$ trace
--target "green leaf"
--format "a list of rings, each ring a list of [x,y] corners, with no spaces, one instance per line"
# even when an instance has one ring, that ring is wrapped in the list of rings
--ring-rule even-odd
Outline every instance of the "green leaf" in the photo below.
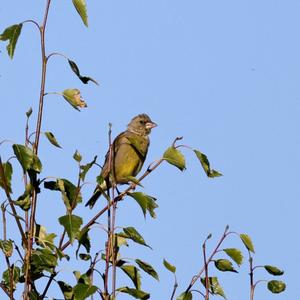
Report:
[[[98,288],[96,286],[92,285],[92,286],[82,283],[78,283],[73,289],[74,293],[74,300],[84,300],[88,298],[88,297],[92,295],[96,292]]]
[[[88,254],[90,251],[91,246],[90,242],[90,238],[88,234],[89,230],[89,228],[86,228],[81,230],[76,238],[77,238],[78,242],[78,247],[76,253],[76,257],[78,253],[81,246],[82,245],[84,246]]]
[[[81,18],[85,26],[88,26],[88,22],[87,9],[85,0],[72,0],[73,2],[73,4]]]
[[[56,252],[59,259],[62,260],[64,258],[68,261],[70,260],[70,256],[61,251],[60,249],[56,247]]]
[[[74,215],[66,214],[68,215],[63,216],[59,218],[59,222],[65,229],[67,233],[71,243],[73,243],[74,240],[78,234],[81,226],[83,222],[81,217]]]
[[[53,181],[45,182],[44,184],[44,188],[56,191],[60,191],[62,195],[62,198],[67,209],[70,213],[77,205],[77,204],[82,202],[82,196],[80,190],[72,183],[69,180],[65,179],[57,179],[57,182]]]
[[[235,261],[235,263],[239,265],[239,267],[242,263],[243,261],[243,256],[241,251],[237,249],[233,248],[225,248],[227,249],[223,249],[223,250],[231,259]]]
[[[28,111],[26,113],[27,118],[29,118],[31,115],[33,111],[31,107],[30,107]]]
[[[14,266],[14,265],[15,264],[11,265],[11,269],[7,269],[7,270],[3,272],[2,278],[2,282],[9,291],[10,289],[11,284],[10,286],[11,279],[10,272],[12,272],[13,276],[13,287],[14,291],[16,289],[16,285],[18,282],[20,277],[21,271],[19,267]]]
[[[137,299],[139,299],[146,300],[150,298],[150,294],[147,293],[141,290],[134,289],[127,287],[120,287],[122,288],[118,288],[117,291],[128,294]]]
[[[164,258],[163,263],[166,268],[167,269],[171,272],[175,274],[176,270],[176,267],[172,265],[167,261],[166,261]]]
[[[137,202],[140,206],[144,215],[145,218],[146,216],[146,212],[148,211],[151,217],[154,218],[156,217],[154,210],[154,209],[158,207],[159,206],[155,203],[156,199],[155,198],[145,194],[141,192],[135,192],[127,194],[130,196],[137,201]]]
[[[134,285],[137,290],[140,290],[141,286],[141,277],[138,268],[132,265],[124,265],[120,267],[124,272],[132,281]]]
[[[57,258],[55,254],[49,249],[48,248],[44,248],[42,249],[37,249],[33,250],[31,258],[31,265],[33,273],[42,273],[43,271],[47,271],[51,273],[53,273],[54,269],[57,265]]]
[[[156,218],[156,216],[155,209],[159,207],[158,206],[156,203],[156,198],[149,196],[147,198],[147,209],[149,213],[152,218]]]
[[[78,77],[80,76],[80,72],[78,67],[76,63],[73,61],[69,59],[68,58],[68,62],[72,70]]]
[[[59,281],[57,282],[64,296],[64,299],[67,300],[71,300],[75,299],[72,297],[74,297],[73,290],[72,286],[71,286],[66,283],[62,281]]]
[[[122,236],[119,236],[119,234],[115,234],[114,236],[115,244],[119,249],[122,245],[128,246],[128,244],[126,238]]]
[[[251,239],[247,234],[240,234],[240,237],[246,248],[253,253],[255,253],[254,247]]]
[[[0,186],[5,190],[5,186],[6,188],[7,186],[9,194],[10,193],[12,193],[11,182],[12,175],[13,171],[12,166],[10,163],[11,162],[7,162],[2,164],[4,172],[4,177],[3,179],[0,174]]]
[[[133,176],[128,176],[123,179],[126,179],[130,184],[130,182],[135,184],[141,187],[143,187],[143,186],[137,178]]]
[[[284,274],[284,271],[274,266],[269,265],[265,265],[264,267],[266,271],[270,274],[275,276],[279,276]]]
[[[91,286],[92,284],[93,279],[91,275],[92,275],[93,270],[92,269],[88,269],[85,273],[81,274],[80,277],[78,277],[78,279],[77,283],[83,283],[87,285]],[[77,275],[78,276],[80,274],[79,272]]]
[[[42,165],[39,159],[33,152],[30,148],[27,147],[22,145],[15,144],[11,147],[13,147],[14,154],[16,155],[17,159],[20,163],[24,171],[25,172],[31,170],[35,171],[36,173],[40,173],[42,169]]]
[[[225,293],[224,292],[218,281],[217,277],[209,277],[208,280],[208,287],[211,294],[223,296],[222,297],[225,299],[226,299]],[[201,278],[201,281],[204,286],[205,288],[206,286],[206,282],[205,278]]]
[[[21,196],[20,195],[16,201],[14,201],[14,204],[20,207],[25,211],[28,211],[31,206],[31,199],[32,193],[34,189],[31,183],[27,184],[24,192]]]
[[[193,150],[200,162],[204,171],[208,177],[212,178],[222,176],[222,174],[217,171],[210,168],[210,164],[208,159],[206,155],[198,150],[195,149]]]
[[[11,240],[0,240],[0,248],[3,252],[6,257],[11,257],[13,252],[13,241]]]
[[[90,81],[91,81],[97,85],[99,85],[97,81],[90,77],[84,76],[81,75],[78,67],[76,63],[73,61],[69,59],[68,60],[69,64],[72,70],[81,81],[85,84],[86,84]]]
[[[38,245],[45,248],[50,248],[51,250],[55,249],[54,240],[57,235],[54,233],[48,234],[45,227],[39,224],[36,224],[35,231],[35,240],[37,244]]]
[[[76,206],[77,204],[82,202],[82,197],[79,188],[72,183],[66,179],[58,179],[57,181],[57,185],[62,194],[62,198],[68,210],[69,211],[73,210]]]
[[[45,132],[45,135],[51,144],[59,148],[61,148],[61,146],[60,146],[52,132]]]
[[[147,148],[141,146],[141,140],[134,137],[128,135],[126,138],[134,149],[139,155],[141,157],[146,157],[147,153]]]
[[[78,281],[79,281],[81,277],[81,273],[78,271],[73,271],[73,273],[78,283]]]
[[[91,255],[83,253],[80,253],[79,256],[80,259],[86,261],[90,260],[91,259]]]
[[[185,168],[186,170],[185,163],[185,159],[182,153],[174,147],[170,147],[164,152],[163,157],[167,162],[175,166],[181,170],[182,172]]]
[[[87,173],[90,169],[96,162],[97,158],[97,157],[96,155],[93,160],[89,163],[85,165],[80,166],[80,168],[82,171],[81,170],[79,177],[80,175],[80,177],[84,182],[85,178],[85,177]]]
[[[18,24],[16,24],[9,27],[5,29],[3,33],[0,36],[0,40],[2,41],[6,41],[8,40],[9,42],[7,46],[7,50],[8,54],[11,59],[13,58],[16,45],[22,29],[22,23]]]
[[[136,259],[135,261],[142,270],[151,276],[158,281],[159,281],[159,277],[156,271],[155,270],[150,264],[143,261],[139,259]]]
[[[183,292],[183,293],[179,295],[176,299],[177,300],[192,300],[192,293],[190,292]]]
[[[77,282],[78,283],[83,283],[83,284],[91,286],[92,282],[92,277],[89,275],[91,275],[90,270],[90,268],[86,273],[82,274],[78,271],[73,271],[74,276],[75,275]]]
[[[78,150],[76,150],[73,156],[73,157],[76,161],[80,163],[82,159],[82,157],[80,153],[79,154]]]
[[[28,297],[29,295],[29,300],[39,300],[41,299],[41,295],[39,295],[36,291],[32,290],[30,292],[29,290]]]
[[[279,293],[283,292],[286,288],[286,284],[282,281],[272,280],[273,281],[269,281],[267,286],[269,290],[273,293]]]
[[[212,169],[208,176],[209,178],[213,178],[223,176],[223,174],[213,169]]]
[[[79,110],[78,107],[80,108],[84,108],[88,106],[87,105],[83,99],[81,97],[80,90],[76,89],[65,89],[62,94],[64,98],[71,106],[77,110]]]
[[[125,227],[127,228],[123,228],[124,233],[120,233],[119,236],[124,237],[128,239],[130,239],[135,242],[139,244],[143,245],[152,249],[149,245],[148,246],[143,238],[137,231],[134,227]]]
[[[233,267],[232,263],[229,260],[225,259],[219,259],[215,261],[214,260],[215,266],[216,268],[221,271],[224,272],[228,271],[232,272],[236,272],[237,274],[237,272]]]

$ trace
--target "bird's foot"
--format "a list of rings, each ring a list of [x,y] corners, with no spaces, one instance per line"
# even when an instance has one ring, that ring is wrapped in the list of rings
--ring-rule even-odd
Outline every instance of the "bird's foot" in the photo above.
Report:
[[[130,186],[130,188],[134,191],[136,188],[137,184],[135,183],[131,183]]]

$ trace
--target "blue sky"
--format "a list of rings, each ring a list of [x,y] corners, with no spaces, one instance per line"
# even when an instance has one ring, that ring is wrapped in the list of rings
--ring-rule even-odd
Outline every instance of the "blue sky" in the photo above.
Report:
[[[71,156],[77,148],[88,163],[97,154],[101,164],[107,148],[107,131],[109,122],[113,123],[113,136],[122,131],[134,115],[146,111],[159,126],[151,133],[151,144],[145,166],[159,158],[176,136],[184,136],[183,143],[207,153],[213,167],[225,175],[216,179],[207,179],[192,151],[184,150],[188,169],[183,173],[165,163],[143,182],[145,192],[156,197],[159,205],[156,220],[144,219],[137,206],[129,199],[118,207],[117,226],[135,226],[153,248],[153,251],[133,245],[125,251],[126,256],[138,257],[150,262],[160,273],[159,283],[143,275],[144,290],[151,291],[152,299],[169,299],[173,283],[172,275],[161,266],[164,257],[177,266],[178,292],[183,290],[202,265],[201,245],[208,233],[214,234],[207,248],[215,246],[227,223],[233,231],[250,234],[256,249],[255,261],[257,265],[272,264],[285,270],[286,292],[279,295],[271,295],[262,284],[257,287],[256,299],[292,299],[300,296],[297,279],[298,275],[300,246],[298,239],[299,231],[299,134],[300,92],[299,87],[300,69],[299,16],[300,2],[295,0],[277,1],[198,1],[161,0],[143,1],[87,1],[90,28],[84,27],[71,2],[52,0],[47,31],[47,52],[60,52],[76,61],[82,73],[96,79],[101,85],[82,85],[73,75],[63,57],[54,57],[49,63],[46,91],[53,92],[75,87],[80,89],[89,107],[79,113],[73,109],[60,97],[53,95],[46,97],[43,131],[52,131],[64,149],[53,148],[45,139],[41,140],[40,156],[44,164],[42,176],[56,176],[76,180],[77,168]],[[40,65],[38,32],[31,24],[25,24],[12,62],[7,56],[4,43],[0,43],[0,76],[2,116],[0,120],[0,140],[9,139],[22,144],[24,137],[25,113],[31,105],[34,111],[30,126],[34,130],[40,79]],[[44,2],[10,0],[0,6],[0,31],[10,25],[29,19],[42,20]],[[45,225],[49,232],[58,230],[57,218],[65,213],[59,194],[46,192],[38,206],[39,222]],[[247,258],[239,274],[218,274],[229,300],[249,298]],[[92,231],[92,240],[103,246],[104,233],[96,226]],[[1,156],[5,159],[11,156],[10,144],[5,144],[0,147]],[[87,220],[94,213],[80,206],[77,213]],[[225,243],[226,247],[243,248],[237,239],[231,238]],[[88,181],[94,183],[99,171],[95,167],[88,176]],[[72,284],[71,266],[66,265],[62,271]],[[92,183],[83,190],[84,199],[88,199],[94,187]],[[259,270],[256,279],[272,279],[266,274]],[[16,185],[20,185],[22,176],[15,174]],[[59,293],[54,286],[51,296],[58,297]],[[22,193],[21,189],[16,191],[15,197]],[[79,263],[77,268],[86,268]]]

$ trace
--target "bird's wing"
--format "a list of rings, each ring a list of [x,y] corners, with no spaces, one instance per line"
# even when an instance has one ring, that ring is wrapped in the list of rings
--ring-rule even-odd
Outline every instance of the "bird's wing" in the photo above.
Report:
[[[129,135],[126,137],[130,144],[136,152],[136,153],[142,161],[144,161],[146,157],[148,149],[149,144],[149,140],[148,137],[142,137],[137,135],[133,136],[131,135]]]
[[[112,158],[111,158],[113,161],[121,145],[126,142],[129,143],[126,138],[126,131],[121,133],[114,139],[112,146]],[[105,179],[108,177],[109,173],[109,161],[110,151],[108,150],[105,156],[105,161],[102,169],[101,176]]]

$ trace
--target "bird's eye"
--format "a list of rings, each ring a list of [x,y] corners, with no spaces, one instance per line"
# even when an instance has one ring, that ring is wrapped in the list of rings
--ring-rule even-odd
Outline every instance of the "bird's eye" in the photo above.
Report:
[[[145,123],[145,121],[141,120],[140,119],[140,124],[144,125]]]

